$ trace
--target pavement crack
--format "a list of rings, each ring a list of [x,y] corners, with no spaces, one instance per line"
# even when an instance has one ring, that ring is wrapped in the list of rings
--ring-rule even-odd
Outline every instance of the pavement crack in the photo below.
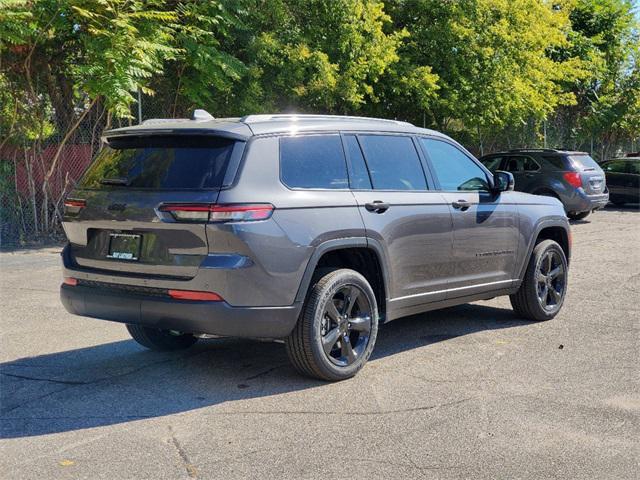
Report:
[[[1,372],[0,371],[0,375],[17,378],[20,379],[36,381],[41,381],[61,384],[70,385],[85,385],[93,382],[76,381],[64,380],[60,380],[44,378],[26,376]]]
[[[288,364],[280,364],[282,365],[277,365],[266,370],[249,377],[245,378],[245,381],[249,380],[253,380],[267,375],[275,370],[283,367],[287,365]]]
[[[195,466],[191,463],[183,447],[177,439],[171,426],[169,426],[170,440],[180,458],[189,478],[197,478],[197,470]]]

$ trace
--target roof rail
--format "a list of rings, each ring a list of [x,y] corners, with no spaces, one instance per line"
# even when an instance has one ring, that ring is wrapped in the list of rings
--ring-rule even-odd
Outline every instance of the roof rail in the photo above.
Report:
[[[147,125],[160,124],[172,122],[184,122],[189,121],[189,119],[181,118],[151,118],[149,119],[143,120],[141,124],[143,125]]]
[[[249,124],[277,120],[331,120],[359,121],[378,122],[391,123],[401,125],[413,125],[408,122],[386,119],[367,117],[334,115],[310,114],[255,114],[245,116],[239,119],[241,122]]]
[[[560,150],[555,149],[543,148],[519,148],[515,149],[511,149],[507,151],[510,152],[544,152],[555,153],[559,151]]]

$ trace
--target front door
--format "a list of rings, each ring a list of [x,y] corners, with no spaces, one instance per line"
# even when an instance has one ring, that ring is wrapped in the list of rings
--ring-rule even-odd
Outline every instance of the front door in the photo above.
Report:
[[[473,159],[455,145],[446,141],[434,138],[421,138],[439,187],[451,211],[453,224],[453,251],[454,275],[449,283],[447,298],[454,298],[508,287],[511,285],[516,261],[518,238],[518,222],[517,205],[510,200],[510,193],[493,194],[490,190],[486,171]]]

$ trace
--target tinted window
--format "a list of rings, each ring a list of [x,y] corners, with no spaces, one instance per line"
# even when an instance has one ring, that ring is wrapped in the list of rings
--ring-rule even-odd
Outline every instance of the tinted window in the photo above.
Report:
[[[426,149],[439,181],[442,189],[448,191],[462,190],[465,191],[488,191],[489,187],[485,171],[472,161],[469,157],[460,150],[452,145],[442,141],[431,139],[423,138],[421,139]]]
[[[559,155],[553,156],[550,155],[541,157],[548,162],[551,166],[553,168],[557,170],[566,170],[570,168],[566,161],[566,158],[562,156],[557,156]]]
[[[490,158],[482,159],[481,161],[485,166],[488,169],[492,171],[498,170],[500,166],[501,160],[502,162],[502,157],[494,157]]]
[[[529,157],[519,156],[513,156],[508,158],[505,169],[510,172],[518,173],[516,172],[534,171],[539,170],[539,166],[534,160]]]
[[[629,173],[634,174],[640,174],[640,162],[636,161],[632,161],[634,162],[629,162],[629,166],[628,164],[629,169]]]
[[[599,170],[600,168],[596,161],[588,155],[571,155],[569,157],[575,167],[584,171]]]
[[[611,162],[607,162],[607,163],[603,165],[603,169],[605,172],[618,173],[625,173],[627,169],[626,162],[624,161],[613,161]]]
[[[357,139],[354,135],[348,135],[344,137],[347,151],[350,168],[349,176],[350,178],[350,187],[353,189],[371,189],[371,183],[363,155]]]
[[[421,163],[411,137],[382,135],[364,135],[359,137],[366,159],[374,189],[395,190],[426,190],[427,186]]]
[[[303,136],[281,137],[280,142],[280,161],[282,180],[287,186],[294,188],[307,188],[340,189],[348,188],[346,164],[341,140],[339,135],[313,135],[309,136]]]
[[[156,189],[201,189],[220,188],[223,184],[227,168],[235,146],[241,147],[244,143],[226,139],[210,137],[160,136],[152,137],[121,139],[112,139],[107,147],[100,152],[81,180],[80,187],[92,189],[129,188]]]

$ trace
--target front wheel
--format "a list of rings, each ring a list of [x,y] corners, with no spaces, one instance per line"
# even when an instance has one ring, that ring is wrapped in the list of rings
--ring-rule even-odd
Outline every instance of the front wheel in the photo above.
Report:
[[[552,240],[544,240],[536,245],[531,256],[523,281],[518,291],[510,296],[511,305],[517,314],[528,319],[538,321],[550,320],[555,317],[562,307],[567,290],[568,268],[566,257],[563,250],[558,243]]]
[[[588,216],[591,212],[592,211],[585,211],[587,212],[582,212],[578,213],[572,212],[567,213],[567,217],[571,220],[577,221],[582,220]]]
[[[141,345],[149,349],[157,351],[171,351],[185,349],[191,346],[197,342],[198,338],[190,334],[181,333],[168,330],[161,330],[139,325],[131,324],[127,324],[126,327],[129,333],[134,340]]]
[[[353,377],[366,363],[375,345],[378,327],[378,313],[375,295],[367,280],[358,272],[347,269],[339,269],[325,274],[312,286],[296,326],[285,342],[288,356],[296,370],[305,375],[328,381],[336,381]]]

